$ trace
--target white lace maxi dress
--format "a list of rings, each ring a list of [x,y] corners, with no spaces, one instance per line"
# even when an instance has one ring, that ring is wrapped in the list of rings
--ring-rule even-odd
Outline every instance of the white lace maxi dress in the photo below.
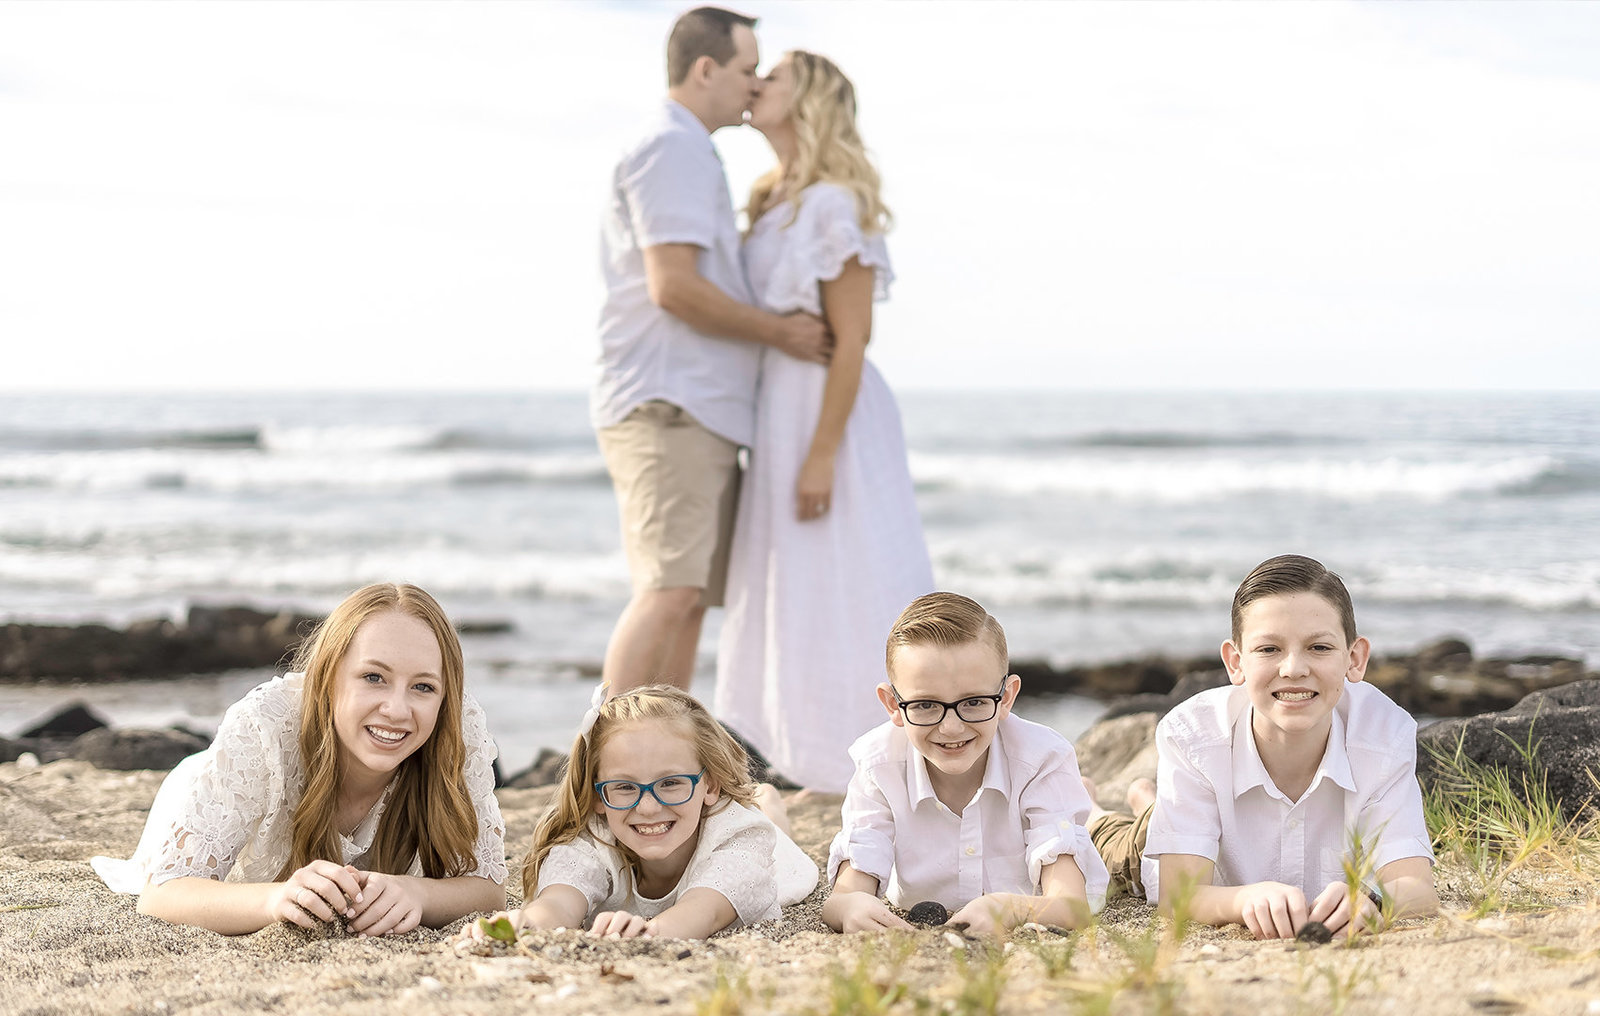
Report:
[[[856,738],[886,718],[873,690],[884,678],[884,645],[891,625],[912,599],[934,589],[932,571],[912,488],[898,406],[872,361],[864,362],[859,389],[837,456],[830,510],[820,519],[802,522],[796,518],[795,485],[819,418],[827,369],[768,349],[763,354],[755,439],[742,489],[730,559],[726,608],[719,646],[715,708],[718,716],[756,745],[780,773],[808,788],[842,793],[854,771],[847,750]],[[820,311],[820,281],[836,279],[851,256],[876,271],[875,300],[885,299],[893,276],[882,235],[863,235],[852,194],[834,184],[816,184],[803,191],[797,220],[786,227],[792,207],[783,202],[756,221],[742,252],[756,301],[768,312]]]
[[[292,673],[260,684],[227,710],[211,747],[180,762],[164,781],[154,801],[138,847],[131,859],[91,858],[91,865],[113,891],[140,894],[149,879],[155,884],[187,876],[247,882],[274,882],[291,855],[292,813],[303,791],[305,777],[297,743],[304,674]],[[507,876],[503,822],[494,793],[492,764],[496,751],[487,731],[483,710],[471,697],[464,697],[462,723],[466,751],[465,776],[479,828],[471,874],[503,884]],[[388,789],[350,837],[340,836],[343,863],[363,866],[394,784]],[[420,863],[414,860],[408,874],[421,875]]]

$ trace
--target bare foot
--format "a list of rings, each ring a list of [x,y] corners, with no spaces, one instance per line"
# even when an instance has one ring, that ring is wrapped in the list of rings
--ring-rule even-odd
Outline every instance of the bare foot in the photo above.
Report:
[[[755,802],[759,809],[786,835],[792,836],[792,832],[787,807],[781,795],[773,785],[766,783],[758,784],[755,793]]]
[[[1130,785],[1127,792],[1127,801],[1134,816],[1138,816],[1155,801],[1156,787],[1155,782],[1147,778],[1140,778],[1133,781]]]

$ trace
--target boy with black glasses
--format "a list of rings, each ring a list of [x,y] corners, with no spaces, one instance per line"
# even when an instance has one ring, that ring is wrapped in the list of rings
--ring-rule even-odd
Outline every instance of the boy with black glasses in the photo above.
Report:
[[[851,746],[855,769],[842,809],[842,828],[831,845],[828,876],[834,888],[821,913],[829,927],[846,932],[908,927],[879,897],[905,908],[922,901],[939,902],[972,932],[992,933],[1030,922],[1079,928],[1103,902],[1109,876],[1084,827],[1091,806],[1070,743],[1052,729],[1010,715],[1022,681],[1009,671],[1005,637],[1000,624],[972,599],[950,593],[933,593],[916,599],[897,619],[886,645],[887,681],[876,688],[890,719]]]

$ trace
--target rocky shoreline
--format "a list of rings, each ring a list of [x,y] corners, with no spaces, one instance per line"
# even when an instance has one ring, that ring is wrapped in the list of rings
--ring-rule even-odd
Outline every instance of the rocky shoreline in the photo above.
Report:
[[[269,612],[246,606],[192,606],[181,623],[168,619],[141,620],[119,629],[100,624],[44,625],[13,623],[0,625],[0,683],[89,683],[162,678],[284,666],[321,617],[292,610]],[[1457,717],[1510,708],[1530,693],[1600,676],[1578,659],[1552,654],[1505,658],[1476,658],[1468,642],[1446,637],[1410,654],[1392,654],[1374,659],[1366,678],[1410,712],[1439,717]],[[1013,660],[1013,670],[1022,676],[1024,695],[1077,694],[1108,702],[1111,716],[1167,708],[1196,691],[1226,682],[1215,655],[1174,659],[1155,657],[1059,668],[1043,660]],[[456,623],[462,635],[509,632],[511,623],[495,619]],[[578,672],[598,676],[599,663],[575,663]]]
[[[1588,774],[1600,772],[1600,673],[1587,671],[1581,660],[1552,655],[1478,659],[1466,642],[1450,637],[1413,652],[1375,659],[1366,678],[1411,713],[1448,720],[1425,726],[1419,734],[1419,773],[1429,779],[1435,754],[1459,751],[1464,757],[1542,778],[1570,808],[1582,808],[1597,788]],[[63,626],[11,624],[0,626],[0,683],[110,682],[283,665],[320,618],[291,611],[273,613],[242,607],[192,607],[182,625],[166,620],[141,621],[121,630],[94,624]],[[1059,669],[1039,660],[1012,661],[1027,695],[1076,694],[1108,703],[1106,713],[1077,743],[1083,769],[1097,771],[1107,804],[1114,804],[1129,780],[1154,774],[1153,727],[1162,714],[1192,694],[1228,683],[1214,656],[1183,659],[1148,658]],[[0,736],[0,764],[21,759],[30,764],[75,758],[111,770],[167,769],[209,743],[208,734],[186,729],[113,729],[83,703],[75,703],[11,738]],[[528,789],[553,783],[566,760],[562,753],[545,749],[531,765],[501,780],[501,785]],[[503,621],[457,625],[465,633],[507,631]]]

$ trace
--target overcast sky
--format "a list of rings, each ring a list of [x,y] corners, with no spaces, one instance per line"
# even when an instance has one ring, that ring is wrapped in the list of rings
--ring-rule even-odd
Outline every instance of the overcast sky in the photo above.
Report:
[[[899,281],[878,319],[873,356],[898,387],[1600,388],[1600,3],[750,3],[767,65],[792,46],[832,56],[857,83],[863,133],[880,166],[899,226],[889,239]],[[664,91],[663,41],[680,3],[10,2],[0,5],[0,388],[583,387],[591,378],[599,300],[598,220],[615,156]],[[731,129],[716,134],[736,197],[771,160],[759,134]]]

